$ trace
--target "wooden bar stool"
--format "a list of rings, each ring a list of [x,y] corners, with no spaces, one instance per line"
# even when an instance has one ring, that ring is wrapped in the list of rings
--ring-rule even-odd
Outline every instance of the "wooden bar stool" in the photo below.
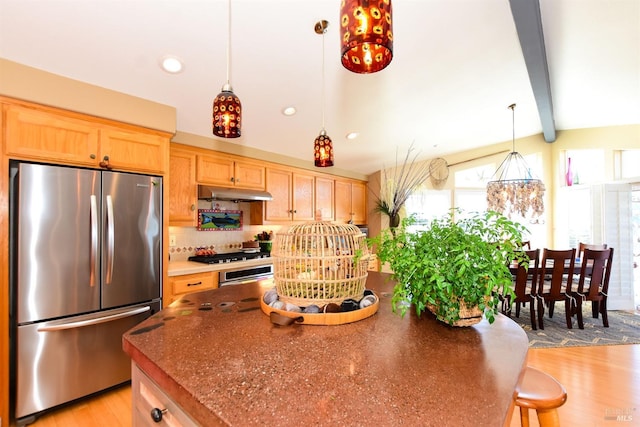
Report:
[[[556,379],[544,372],[532,367],[526,367],[525,372],[521,381],[516,387],[515,405],[520,407],[520,417],[522,427],[529,427],[529,409],[536,410],[540,426],[545,427],[560,426],[557,408],[565,403],[567,398],[567,394],[563,385],[559,383]]]

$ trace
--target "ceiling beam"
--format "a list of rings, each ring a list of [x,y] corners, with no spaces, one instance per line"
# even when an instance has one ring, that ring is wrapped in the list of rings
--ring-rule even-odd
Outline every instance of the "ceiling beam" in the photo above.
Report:
[[[545,141],[553,143],[556,139],[556,133],[550,84],[542,24],[539,0],[509,0],[510,5],[515,24],[529,76],[530,81],[538,109]]]

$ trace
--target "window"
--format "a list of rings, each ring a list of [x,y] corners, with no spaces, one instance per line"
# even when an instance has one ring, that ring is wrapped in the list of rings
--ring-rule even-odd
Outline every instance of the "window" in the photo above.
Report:
[[[620,152],[621,168],[620,174],[622,178],[631,178],[640,176],[640,169],[637,167],[640,163],[640,150],[624,150]]]
[[[462,170],[455,172],[455,188],[486,188],[487,184],[492,178],[496,170],[496,165],[492,163],[476,167]]]
[[[455,207],[460,209],[464,212],[482,212],[487,210],[487,192],[485,187],[481,189],[456,189],[455,194]]]
[[[409,197],[405,205],[407,216],[415,215],[418,227],[424,225],[434,218],[443,216],[449,213],[451,206],[451,194],[450,190],[429,190],[425,189],[416,192]]]
[[[565,151],[564,182],[566,186],[581,184],[595,183],[604,181],[605,177],[604,151],[597,149],[590,149],[588,150],[569,150]]]

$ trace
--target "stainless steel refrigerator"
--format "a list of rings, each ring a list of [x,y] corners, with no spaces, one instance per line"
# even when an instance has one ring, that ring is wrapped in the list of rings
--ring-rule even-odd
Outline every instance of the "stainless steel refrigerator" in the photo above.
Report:
[[[130,380],[130,360],[122,349],[122,334],[161,308],[162,264],[162,177],[27,163],[12,163],[10,170],[10,259],[13,386],[16,418],[19,424],[28,424],[42,411]]]

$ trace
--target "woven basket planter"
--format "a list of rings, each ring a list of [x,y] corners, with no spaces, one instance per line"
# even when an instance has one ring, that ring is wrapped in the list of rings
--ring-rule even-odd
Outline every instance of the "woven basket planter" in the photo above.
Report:
[[[463,327],[470,326],[478,323],[482,320],[483,316],[483,312],[478,306],[468,307],[467,306],[464,301],[460,301],[459,320],[455,321],[451,326]],[[447,323],[444,319],[439,316],[436,307],[430,304],[427,304],[427,308],[435,315],[437,319],[445,323]]]
[[[321,306],[331,303],[341,304],[346,299],[360,300],[363,296],[367,277],[367,270],[370,256],[364,235],[357,226],[346,224],[334,224],[326,222],[311,222],[290,227],[286,232],[277,234],[271,254],[274,262],[274,280],[280,301],[303,307],[313,304]]]

